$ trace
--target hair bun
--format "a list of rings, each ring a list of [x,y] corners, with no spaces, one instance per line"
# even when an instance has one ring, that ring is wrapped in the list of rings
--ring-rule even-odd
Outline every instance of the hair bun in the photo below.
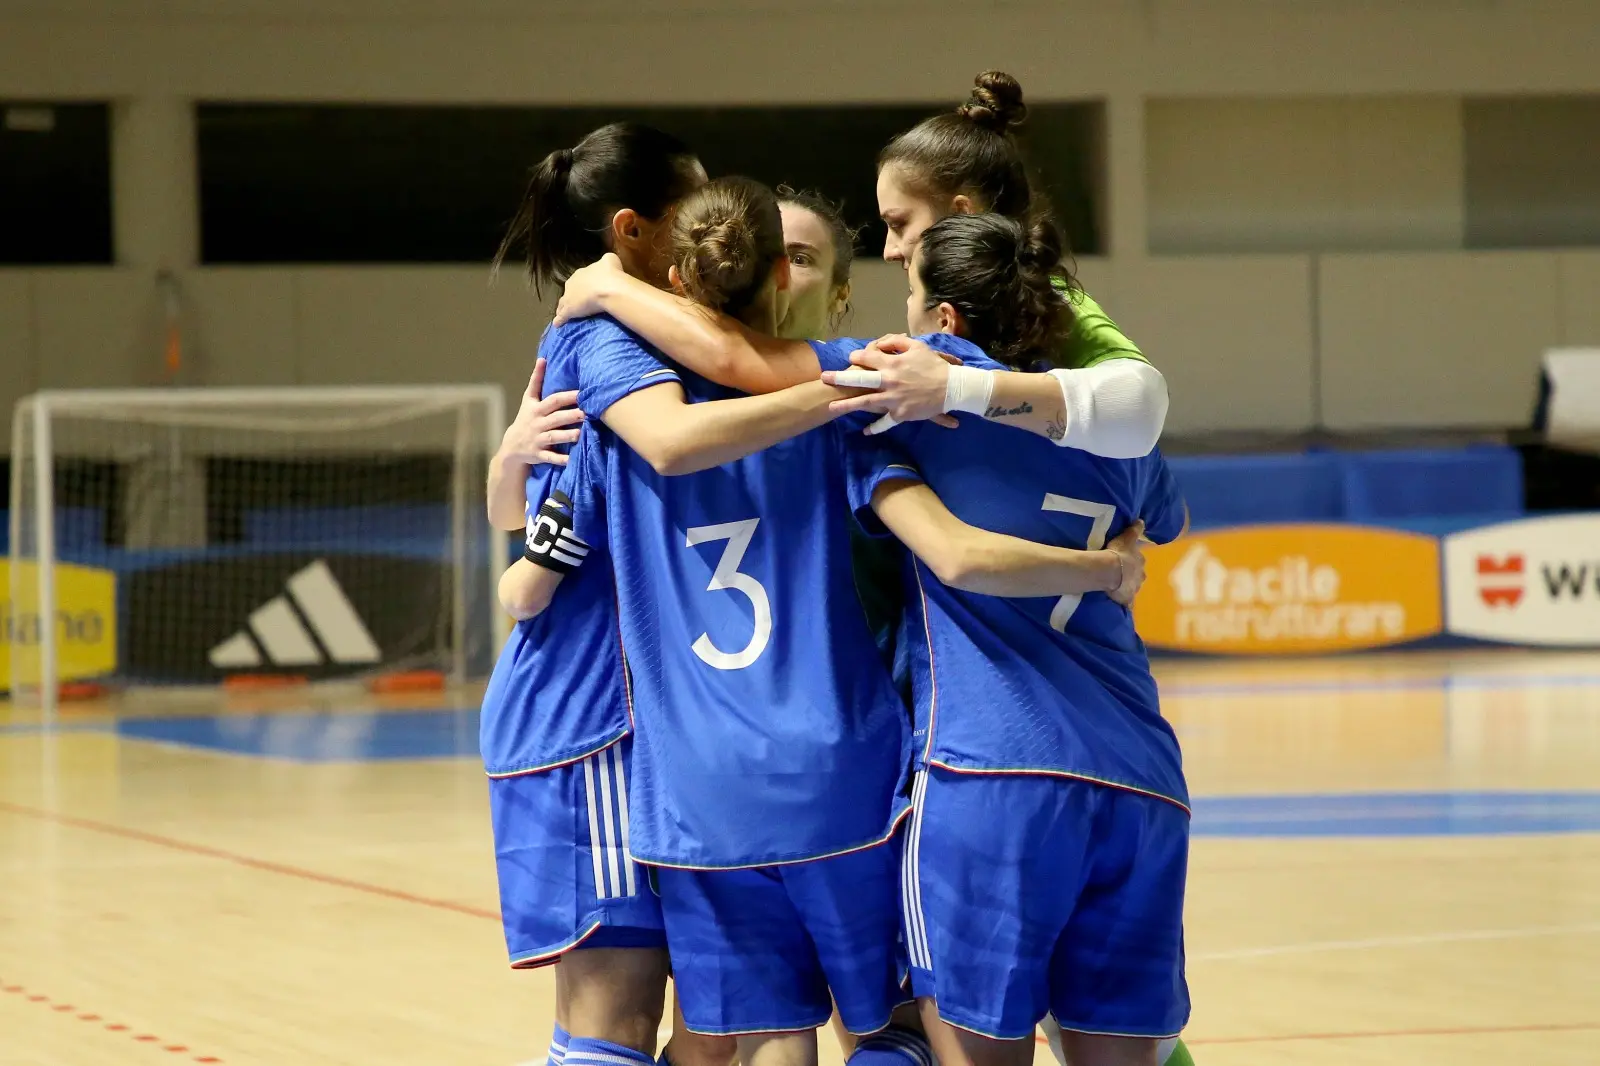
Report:
[[[967,103],[957,109],[957,113],[967,120],[983,128],[1002,133],[1022,124],[1026,120],[1027,111],[1020,82],[1009,74],[999,71],[986,71],[977,76]]]
[[[693,246],[692,269],[685,272],[685,281],[693,299],[719,310],[729,304],[735,294],[751,285],[761,265],[755,234],[744,218],[737,216],[721,216],[698,222],[689,228],[689,236]]]
[[[680,201],[673,218],[669,242],[671,259],[683,293],[700,305],[738,315],[760,292],[784,251],[781,213],[770,189],[751,179],[734,176],[710,181]]]
[[[1047,271],[1053,271],[1067,252],[1067,240],[1056,220],[1045,214],[1029,221],[1016,250],[1016,258],[1026,266],[1042,267]]]
[[[1020,266],[1049,273],[1056,270],[1066,254],[1066,243],[1064,234],[1058,224],[1049,216],[1040,216],[1028,223],[1023,230],[1017,246],[1017,260]]]

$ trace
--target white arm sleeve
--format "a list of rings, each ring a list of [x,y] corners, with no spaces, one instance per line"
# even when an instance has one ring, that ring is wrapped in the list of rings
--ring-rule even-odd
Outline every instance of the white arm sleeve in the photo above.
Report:
[[[1067,414],[1065,433],[1056,443],[1108,458],[1139,458],[1149,453],[1160,438],[1169,404],[1168,390],[1162,375],[1152,366],[1138,359],[1111,359],[1092,367],[1074,370],[1058,369],[1049,371],[1061,386]]]

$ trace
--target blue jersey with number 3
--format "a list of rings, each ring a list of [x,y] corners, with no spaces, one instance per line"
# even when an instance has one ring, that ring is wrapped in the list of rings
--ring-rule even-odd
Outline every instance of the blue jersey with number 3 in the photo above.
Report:
[[[1058,773],[1132,788],[1188,805],[1176,736],[1160,714],[1157,689],[1130,613],[1103,594],[1013,599],[978,595],[945,587],[915,559],[905,632],[917,710],[918,751],[927,760],[957,771]],[[1181,494],[1160,452],[1133,461],[1102,458],[972,415],[961,415],[956,431],[921,423],[905,424],[886,434],[952,512],[970,525],[1042,543],[1079,549],[1100,547],[1138,518],[1146,521],[1146,537],[1161,543],[1178,537],[1185,521]],[[972,345],[946,337],[936,346],[984,369],[1004,369]]]
[[[518,623],[498,659],[485,692],[480,728],[480,746],[487,772],[496,777],[531,772],[575,761],[616,741],[630,730],[626,675],[620,640],[611,559],[601,546],[590,555],[584,568],[561,585],[547,610],[531,620]],[[678,378],[643,341],[609,318],[595,317],[548,330],[541,341],[540,355],[547,360],[544,395],[578,389],[580,404],[590,418],[600,418],[612,403],[635,390]],[[528,478],[525,487],[529,515],[537,511],[560,473],[559,467],[538,466]]]
[[[630,798],[630,848],[640,861],[693,868],[743,867],[815,858],[886,840],[901,815],[910,747],[909,722],[876,649],[850,574],[849,522],[888,471],[890,456],[877,442],[849,443],[843,427],[825,426],[731,464],[686,476],[662,477],[604,427],[589,423],[558,486],[572,499],[575,534],[592,547],[607,543],[615,564],[624,644],[632,670],[635,727]],[[683,372],[686,390],[696,400],[733,395]]]

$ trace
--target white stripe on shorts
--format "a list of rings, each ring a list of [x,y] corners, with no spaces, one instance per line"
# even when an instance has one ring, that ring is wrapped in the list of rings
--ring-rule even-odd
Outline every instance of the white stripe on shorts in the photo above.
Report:
[[[928,773],[925,769],[916,775],[912,796],[912,817],[905,845],[902,868],[902,889],[907,949],[911,966],[931,971],[932,963],[922,906],[920,875],[920,846]]]
[[[587,798],[587,809],[595,890],[597,898],[604,899],[608,897],[605,886],[603,865],[600,821],[597,808],[595,778],[598,756],[591,756],[583,760],[583,765]]]
[[[617,898],[622,896],[620,870],[617,852],[617,829],[613,813],[612,794],[613,767],[611,761],[615,746],[602,751],[596,755],[599,774],[602,821],[605,850],[605,866],[609,873],[608,889],[600,898]]]
[[[620,754],[615,755],[617,804],[623,867],[626,881],[626,896],[633,897],[638,891],[635,864],[631,855],[629,831],[627,785],[626,780],[627,764]]]

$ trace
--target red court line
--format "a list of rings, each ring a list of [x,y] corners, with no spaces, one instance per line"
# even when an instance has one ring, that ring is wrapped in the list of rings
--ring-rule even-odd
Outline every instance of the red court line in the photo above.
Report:
[[[420,896],[395,889],[347,879],[118,826],[0,801],[0,811],[129,839],[233,863],[242,866],[475,917],[499,921],[500,914],[449,901]],[[1311,1041],[1483,1035],[1521,1033],[1600,1031],[1600,1023],[1557,1024],[1307,1033],[1237,1037],[1200,1037],[1184,1041],[1194,1046]],[[218,1062],[222,1060],[202,1058],[199,1062]],[[1041,1043],[1046,1042],[1042,1035],[1035,1038]]]
[[[46,810],[0,801],[0,811],[150,844],[178,851],[233,863],[245,867],[343,888],[399,901],[484,919],[500,921],[498,913],[447,900],[426,897],[387,887],[343,878],[307,869],[274,862],[125,827],[66,815]]]
[[[192,1050],[185,1045],[165,1042],[158,1035],[147,1033],[136,1033],[126,1024],[107,1022],[100,1026],[104,1031],[126,1036],[138,1043],[158,1045],[167,1053],[188,1055]],[[53,1002],[48,995],[32,992],[23,985],[0,978],[0,994],[24,996],[26,1001],[42,1004],[57,1013],[75,1012],[79,1009],[71,1004]],[[101,1023],[103,1018],[99,1015],[91,1012],[79,1012],[74,1015],[75,1020],[85,1023]],[[192,1061],[204,1064],[221,1064],[225,1061],[217,1056],[192,1054]]]

